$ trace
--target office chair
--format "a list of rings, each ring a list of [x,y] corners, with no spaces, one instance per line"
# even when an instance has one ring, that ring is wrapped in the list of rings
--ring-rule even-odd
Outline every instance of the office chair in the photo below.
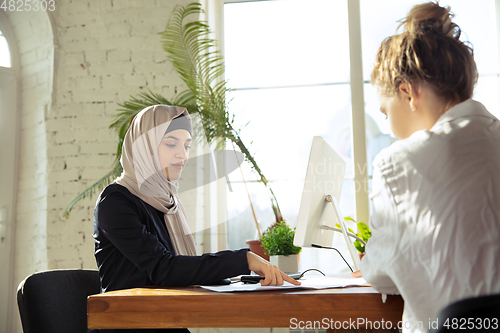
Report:
[[[92,331],[87,329],[87,296],[100,293],[100,278],[97,270],[75,270],[55,270],[36,273],[29,276],[19,284],[17,295],[18,306],[24,333],[86,333]]]
[[[484,332],[500,330],[500,294],[482,296],[463,299],[450,304],[440,311],[436,318],[438,322],[437,328],[430,329],[428,333],[459,332]],[[489,331],[485,329],[489,327]]]

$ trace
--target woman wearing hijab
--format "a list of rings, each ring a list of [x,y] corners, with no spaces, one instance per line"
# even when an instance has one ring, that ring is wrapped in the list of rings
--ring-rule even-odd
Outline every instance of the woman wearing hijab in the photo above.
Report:
[[[277,267],[246,249],[234,251],[229,250],[197,256],[193,237],[189,230],[186,212],[178,197],[178,180],[189,155],[192,128],[190,116],[185,108],[162,105],[156,105],[142,110],[134,119],[124,139],[121,161],[123,173],[116,181],[105,188],[98,198],[94,214],[94,224],[95,254],[101,280],[101,292],[154,285],[162,287],[176,286],[177,287],[198,284],[215,284],[226,278],[253,272],[265,277],[261,285],[281,285],[286,281],[296,285],[301,284],[280,271]]]
[[[386,294],[400,293],[405,301],[403,332],[426,332],[439,310],[459,299],[500,292],[500,272],[499,268],[500,247],[498,235],[500,223],[500,123],[482,104],[471,99],[477,78],[477,71],[471,47],[460,40],[460,28],[453,22],[449,7],[442,7],[435,3],[424,3],[413,7],[402,23],[403,33],[386,38],[378,50],[372,75],[372,81],[379,91],[381,110],[387,116],[394,134],[401,140],[384,149],[374,160],[373,189],[371,196],[374,210],[370,220],[372,235],[366,246],[366,254],[361,261],[360,270],[362,275],[375,289]]]

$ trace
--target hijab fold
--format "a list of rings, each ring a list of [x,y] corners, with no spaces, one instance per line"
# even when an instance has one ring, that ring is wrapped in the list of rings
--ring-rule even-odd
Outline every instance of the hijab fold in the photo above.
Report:
[[[183,114],[191,124],[191,119],[186,109],[182,107],[162,105],[155,105],[144,109],[137,114],[125,136],[122,151],[121,162],[124,172],[116,179],[117,183],[127,188],[131,193],[156,209],[164,213],[164,221],[175,251],[175,255],[187,255],[192,256],[196,255],[194,239],[189,228],[187,214],[178,196],[178,186],[176,181],[169,181],[161,169],[158,154],[158,148],[165,133],[171,122]]]

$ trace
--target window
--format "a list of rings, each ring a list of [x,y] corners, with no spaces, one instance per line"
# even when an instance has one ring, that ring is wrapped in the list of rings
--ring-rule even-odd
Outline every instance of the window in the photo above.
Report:
[[[342,1],[320,0],[299,1],[289,0],[262,1],[212,0],[217,2],[221,11],[223,34],[219,33],[224,49],[228,86],[234,89],[229,107],[242,131],[241,135],[266,177],[270,180],[284,217],[290,225],[295,225],[299,207],[312,137],[319,134],[349,162],[342,192],[341,208],[345,216],[357,217],[362,206],[368,207],[368,196],[372,171],[371,162],[378,152],[396,140],[384,116],[380,113],[376,93],[369,80],[375,52],[384,38],[395,33],[398,20],[404,17],[412,6],[422,1],[408,0],[346,0]],[[463,32],[462,39],[472,41],[480,75],[474,98],[480,101],[496,116],[500,116],[499,99],[499,72],[495,0],[472,2],[466,0],[440,1],[440,5],[450,5]],[[256,239],[256,232],[245,188],[239,173],[231,173],[232,192],[228,197],[228,216],[236,216],[228,221],[229,248],[245,247],[245,239]],[[243,170],[256,214],[263,230],[275,221],[267,193],[249,170]],[[325,253],[329,250],[305,249],[301,255],[306,257],[309,265],[323,266],[329,272],[344,271],[345,266],[335,254]],[[356,87],[353,71],[362,68],[362,82]],[[356,41],[361,41],[362,60],[356,61]],[[366,154],[364,145],[353,145],[353,133],[358,142],[366,143]],[[362,108],[352,106],[352,101],[362,101]],[[361,27],[349,23],[349,19],[355,22],[358,18]],[[361,157],[355,155],[357,147],[361,147]],[[363,186],[359,179],[366,179],[368,186]],[[364,119],[364,124],[351,119]]]
[[[10,68],[11,66],[11,60],[9,46],[6,38],[1,30],[0,31],[0,66],[2,67],[6,67]]]

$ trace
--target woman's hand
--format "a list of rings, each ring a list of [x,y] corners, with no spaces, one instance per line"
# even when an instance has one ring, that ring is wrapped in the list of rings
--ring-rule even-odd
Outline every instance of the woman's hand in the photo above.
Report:
[[[248,251],[247,254],[247,260],[249,269],[259,275],[266,278],[260,282],[262,286],[266,286],[283,285],[284,281],[286,281],[294,285],[300,285],[300,282],[288,276],[284,273],[280,271],[277,267],[261,257],[252,252]]]
[[[357,278],[362,277],[361,271],[359,269],[358,271],[353,272],[352,271],[351,276]],[[365,253],[358,253],[358,254],[360,260],[364,257]]]
[[[353,272],[352,271],[351,276],[357,278],[362,277],[361,271],[359,269],[358,271]]]

